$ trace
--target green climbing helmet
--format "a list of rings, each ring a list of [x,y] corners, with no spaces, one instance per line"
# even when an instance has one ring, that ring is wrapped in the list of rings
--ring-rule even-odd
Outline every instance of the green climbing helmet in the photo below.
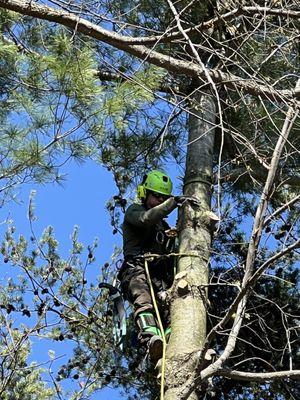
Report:
[[[146,175],[143,180],[143,183],[137,187],[137,192],[138,196],[141,200],[145,200],[147,195],[147,191],[150,191],[162,194],[163,195],[170,196],[172,193],[172,182],[169,176],[163,172],[158,170],[153,170]]]

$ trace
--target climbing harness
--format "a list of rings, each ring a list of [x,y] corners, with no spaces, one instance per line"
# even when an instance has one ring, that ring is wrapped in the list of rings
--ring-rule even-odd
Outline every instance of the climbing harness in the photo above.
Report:
[[[114,325],[113,330],[113,334],[114,340],[117,346],[123,351],[123,347],[126,335],[126,314],[124,304],[124,300],[119,287],[120,285],[119,281],[116,278],[112,284],[108,284],[110,283],[103,282],[98,285],[100,289],[104,288],[109,290],[109,300],[113,302],[113,321]]]

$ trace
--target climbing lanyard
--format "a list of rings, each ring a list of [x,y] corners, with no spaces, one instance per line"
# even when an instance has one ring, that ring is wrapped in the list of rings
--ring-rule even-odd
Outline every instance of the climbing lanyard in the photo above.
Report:
[[[99,283],[99,288],[104,288],[108,289],[109,293],[109,298],[113,303],[113,320],[114,324],[113,331],[114,340],[117,346],[119,346],[122,351],[123,349],[123,345],[126,335],[126,314],[124,306],[124,302],[123,298],[119,289],[116,285],[116,283],[112,285],[105,282]]]

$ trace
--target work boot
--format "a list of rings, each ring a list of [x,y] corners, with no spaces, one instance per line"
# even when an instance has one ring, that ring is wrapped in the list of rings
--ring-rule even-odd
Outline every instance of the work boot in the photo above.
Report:
[[[163,341],[161,337],[157,335],[155,335],[151,337],[148,343],[149,355],[150,360],[155,366],[162,357],[163,353]]]

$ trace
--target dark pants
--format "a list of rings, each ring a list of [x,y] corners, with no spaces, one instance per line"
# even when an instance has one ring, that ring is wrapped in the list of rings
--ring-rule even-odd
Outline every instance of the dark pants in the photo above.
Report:
[[[119,273],[119,278],[121,282],[121,286],[125,299],[129,301],[134,307],[135,322],[139,313],[146,312],[151,312],[156,319],[156,315],[153,304],[145,270],[144,259],[140,258],[135,258],[124,262]],[[168,259],[163,260],[148,262],[149,271],[154,291],[162,322],[165,328],[169,326],[170,322],[169,308],[165,301],[160,298],[160,294],[171,286],[173,279],[173,269],[172,262]],[[138,338],[142,344],[149,340],[149,335],[146,335],[139,331]]]

